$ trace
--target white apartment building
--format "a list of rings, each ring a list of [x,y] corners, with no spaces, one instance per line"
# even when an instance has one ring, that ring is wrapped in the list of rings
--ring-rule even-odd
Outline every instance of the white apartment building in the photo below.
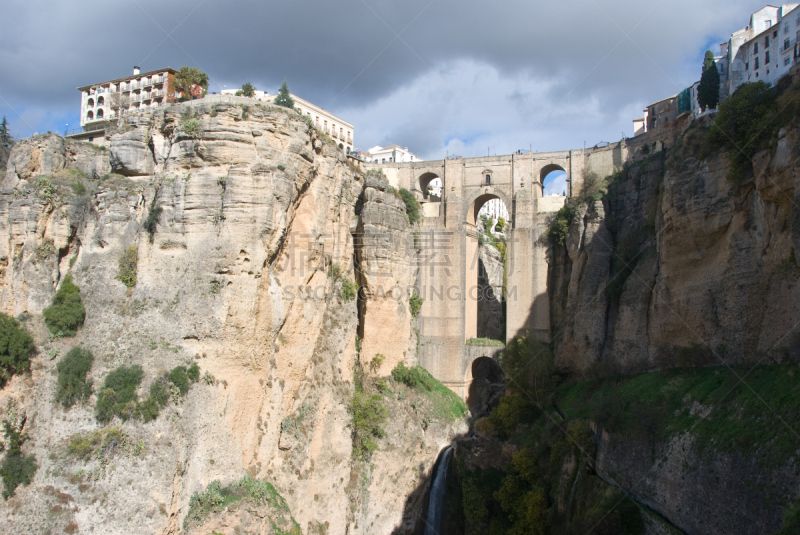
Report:
[[[502,217],[506,222],[509,221],[509,217],[507,208],[503,202],[499,199],[495,198],[485,202],[485,204],[479,209],[478,216],[479,220],[482,216],[486,216],[495,223],[491,228],[493,230],[499,218]]]
[[[800,35],[800,4],[793,3],[777,6],[766,6],[751,15],[750,22],[745,28],[733,33],[729,42],[721,45],[721,52],[727,52],[727,63],[730,67],[730,72],[726,80],[727,86],[725,96],[733,93],[737,88],[746,83],[761,81],[772,84],[787,73],[798,60],[798,42]]]
[[[403,148],[395,144],[385,147],[376,146],[368,150],[372,162],[381,164],[386,163],[416,162],[422,160],[409,151],[407,147]]]
[[[81,93],[81,127],[90,128],[115,119],[119,116],[161,106],[175,99],[175,92],[173,76],[177,71],[169,67],[152,71],[141,73],[139,67],[134,67],[132,75],[117,79],[85,86],[77,88]]]
[[[353,150],[354,136],[354,129],[353,125],[335,116],[329,112],[293,94],[291,94],[295,104],[295,108],[301,115],[310,117],[314,126],[332,137],[337,144],[339,148],[345,150],[348,155]],[[274,100],[275,97],[271,97],[270,101]]]

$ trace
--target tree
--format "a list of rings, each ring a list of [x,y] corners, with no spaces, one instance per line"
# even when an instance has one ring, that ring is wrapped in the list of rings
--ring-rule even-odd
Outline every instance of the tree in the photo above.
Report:
[[[284,80],[279,92],[274,101],[274,104],[288,108],[294,109],[294,100],[291,96],[289,90],[287,82]]]
[[[698,102],[702,110],[711,109],[715,109],[719,102],[719,89],[720,79],[713,53],[706,50],[700,83],[698,87]]]
[[[198,86],[207,89],[209,84],[208,75],[197,68],[191,68],[187,66],[183,66],[175,76],[175,87],[177,90],[182,92],[184,97],[188,98],[192,96],[191,93],[192,88]]]
[[[242,85],[241,92],[242,96],[249,97],[254,97],[255,95],[255,87],[250,83],[248,82]]]
[[[8,129],[7,120],[5,116],[4,116],[0,125],[0,171],[4,171],[10,150],[13,144],[13,139]]]

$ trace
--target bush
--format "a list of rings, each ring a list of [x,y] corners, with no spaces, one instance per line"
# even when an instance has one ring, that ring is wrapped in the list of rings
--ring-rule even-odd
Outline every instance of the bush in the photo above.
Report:
[[[411,295],[409,299],[409,305],[411,314],[413,318],[417,318],[421,311],[422,306],[425,300],[416,293]]]
[[[357,297],[359,287],[357,283],[346,278],[341,278],[341,296],[344,301],[350,301]]]
[[[402,187],[399,191],[400,196],[404,202],[406,207],[406,211],[410,223],[413,224],[417,223],[420,219],[419,204],[413,194],[408,190]]]
[[[247,97],[254,97],[255,93],[255,88],[251,83],[247,82],[241,87],[241,95]]]
[[[16,319],[0,312],[0,385],[8,380],[12,375],[29,370],[30,366],[30,357],[34,349],[34,343],[32,338]]]
[[[143,228],[149,233],[149,242],[153,243],[158,221],[163,210],[162,207],[157,205],[154,198],[149,208],[148,215],[143,224]]]
[[[107,458],[121,446],[127,446],[131,444],[130,437],[118,427],[111,427],[113,428],[99,429],[83,434],[75,434],[70,437],[67,447],[67,453],[72,456],[84,461],[88,461],[96,456]]]
[[[564,246],[570,225],[574,219],[576,210],[573,205],[569,201],[557,212],[555,217],[548,227],[545,233],[546,239],[549,244],[553,246]]]
[[[36,460],[34,455],[26,455],[22,453],[21,448],[22,444],[27,440],[27,435],[16,431],[7,420],[3,424],[6,438],[5,449],[6,453],[0,468],[0,476],[2,476],[4,488],[2,495],[6,500],[14,495],[16,488],[20,485],[29,485],[38,467]]]
[[[394,381],[422,391],[433,403],[433,417],[440,420],[456,420],[461,418],[467,413],[467,408],[463,401],[453,392],[436,379],[426,370],[420,366],[409,368],[401,362],[391,371],[391,376]]]
[[[490,347],[505,347],[505,343],[500,340],[491,339],[487,338],[471,338],[464,344],[467,346]]]
[[[490,414],[489,419],[496,429],[503,435],[507,437],[513,435],[516,430],[516,426],[524,420],[528,420],[532,412],[530,405],[526,398],[518,396],[505,396],[500,399],[498,404]]]
[[[187,375],[190,381],[194,383],[200,381],[200,368],[197,363],[193,363],[188,367],[187,371]]]
[[[378,446],[373,439],[381,438],[386,434],[383,428],[388,412],[382,402],[381,396],[377,394],[370,395],[361,391],[356,391],[351,402],[350,409],[353,421],[353,455],[363,460],[368,460],[372,452],[376,450]]]
[[[57,363],[58,377],[57,382],[58,386],[57,399],[66,409],[78,402],[88,399],[92,392],[92,383],[91,379],[87,381],[87,375],[91,369],[93,361],[93,356],[91,351],[75,346]]]
[[[385,360],[385,355],[381,354],[377,354],[370,360],[369,366],[371,371],[375,372],[380,369],[381,366]]]
[[[410,388],[414,388],[431,391],[435,388],[435,380],[425,369],[420,366],[415,366],[411,368],[406,367],[404,363],[400,362],[391,372],[392,379],[397,382],[404,384]]]
[[[778,112],[778,106],[775,91],[762,81],[742,85],[737,91],[719,105],[719,109],[715,122],[710,131],[711,136],[717,143],[730,149],[731,165],[727,179],[735,183],[741,182],[752,170],[752,157],[763,148],[774,132],[770,126]]]
[[[51,306],[43,310],[43,314],[47,327],[55,337],[68,336],[75,336],[77,330],[85,321],[86,312],[81,300],[80,289],[72,281],[72,276],[67,274],[55,295]]]
[[[507,391],[512,394],[516,394],[532,399],[542,407],[549,405],[552,401],[555,391],[561,380],[556,369],[551,348],[546,344],[532,337],[514,339],[500,357],[501,365],[506,377],[511,377],[515,380],[507,383]]]
[[[181,130],[188,136],[193,137],[197,137],[200,131],[200,122],[196,119],[189,119],[182,125]]]
[[[120,366],[107,376],[99,393],[95,409],[95,414],[98,421],[105,423],[109,422],[115,415],[125,421],[135,415],[137,398],[136,392],[141,383],[143,372],[141,366],[135,365],[130,367]]]
[[[135,286],[137,281],[138,250],[138,246],[133,245],[128,248],[120,259],[119,262],[119,269],[116,278],[125,284],[126,287],[131,288]]]

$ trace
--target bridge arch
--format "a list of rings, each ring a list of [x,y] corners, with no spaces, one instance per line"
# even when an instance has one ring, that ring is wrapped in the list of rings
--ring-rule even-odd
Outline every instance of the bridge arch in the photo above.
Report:
[[[550,163],[541,168],[539,179],[539,184],[541,188],[541,196],[545,196],[545,191],[549,186],[545,183],[551,181],[563,173],[568,179],[568,174],[565,168],[561,165],[554,163]]]
[[[502,189],[494,187],[483,187],[475,192],[467,198],[464,204],[464,210],[462,214],[462,221],[475,226],[478,219],[478,213],[485,203],[493,199],[500,199],[508,210],[509,216],[507,223],[510,226],[514,218],[512,211],[512,203],[511,199]]]
[[[435,172],[428,171],[419,176],[418,181],[419,190],[422,194],[424,200],[434,202],[440,202],[443,194],[443,183],[440,177]],[[428,190],[429,186],[433,189],[430,193]],[[438,190],[438,195],[435,194]]]

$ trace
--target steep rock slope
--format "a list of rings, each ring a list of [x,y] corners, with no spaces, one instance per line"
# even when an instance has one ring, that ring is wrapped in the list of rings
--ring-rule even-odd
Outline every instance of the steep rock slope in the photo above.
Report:
[[[25,447],[40,463],[33,483],[3,505],[0,530],[14,532],[68,529],[99,532],[177,533],[182,530],[192,496],[217,479],[226,485],[247,475],[273,482],[304,533],[325,525],[328,533],[352,532],[347,484],[352,479],[350,405],[359,318],[356,302],[341,289],[354,280],[352,230],[357,224],[357,200],[363,195],[364,177],[349,165],[343,153],[288,109],[245,105],[176,105],[128,121],[112,138],[109,150],[42,135],[16,144],[0,192],[0,310],[22,318],[35,335],[39,351],[30,376],[15,376],[0,393],[4,416],[22,421],[30,439]],[[122,423],[116,446],[81,460],[69,453],[70,436],[99,429],[91,403],[65,410],[54,400],[57,361],[75,344],[91,350],[96,357],[91,373],[96,392],[107,373],[121,365],[140,365],[144,372],[142,395],[162,372],[178,365],[199,364],[204,379],[169,404],[155,421],[146,424],[132,419]],[[40,316],[67,273],[80,288],[88,319],[75,338],[51,340]],[[403,503],[365,503],[363,516],[396,526],[402,523]],[[432,464],[438,447],[459,425],[446,423],[417,450]],[[121,258],[134,250],[136,284],[128,289],[118,278]],[[415,457],[413,480],[376,481],[377,488],[410,493],[419,476]],[[407,459],[395,455],[386,471],[404,473]],[[410,348],[407,334],[398,353],[401,357]],[[225,525],[247,525],[245,516]],[[408,308],[407,296],[398,305]]]

